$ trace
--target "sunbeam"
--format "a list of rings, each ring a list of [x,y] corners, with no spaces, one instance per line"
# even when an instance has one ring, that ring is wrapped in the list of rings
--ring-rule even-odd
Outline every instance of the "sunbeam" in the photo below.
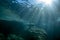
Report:
[[[59,30],[60,30],[60,0],[5,0],[3,1],[3,0],[0,0],[0,25],[1,25],[1,18],[2,20],[6,20],[6,23],[5,22],[3,22],[4,24],[3,23],[1,27],[3,26],[4,28],[3,29],[5,29],[5,26],[4,26],[6,24],[6,27],[8,25],[9,28],[10,29],[9,32],[11,29],[10,27],[14,27],[12,28],[12,31],[14,30],[14,31],[17,31],[16,33],[20,30],[22,33],[20,35],[23,38],[23,40],[58,40],[58,37],[60,39],[60,31]],[[38,28],[40,29],[41,28],[45,30],[47,34],[46,36],[47,38],[45,38],[45,39],[43,38],[43,39],[39,39],[42,38],[40,36],[42,36],[44,34],[40,32],[39,30],[36,30]],[[24,30],[22,29],[22,30],[20,30],[21,28],[20,27],[22,27],[22,25],[21,26],[19,26],[21,21],[22,22],[24,26],[23,26]],[[14,28],[15,28],[15,26],[16,26],[16,28],[18,27],[18,29],[15,30]],[[39,36],[39,33],[41,33],[42,35]],[[31,34],[33,34],[33,35],[30,35],[30,32],[31,32]],[[15,24],[15,22],[12,21],[16,21],[16,24]],[[0,30],[2,29],[0,28]],[[27,31],[29,31],[28,33]],[[38,39],[36,39],[37,37]],[[37,27],[37,28],[34,27]],[[3,33],[5,32],[6,33],[5,31]],[[8,36],[5,36],[8,37]],[[9,22],[7,23],[7,22]],[[16,25],[16,24],[18,24]],[[19,33],[18,34],[19,35]],[[36,36],[38,36],[36,37]],[[7,40],[5,39],[5,40]],[[18,22],[18,23],[17,22]],[[9,24],[8,23],[9,23]],[[12,23],[12,24],[11,23]],[[11,24],[11,25],[10,24]],[[25,26],[26,26],[26,27]],[[2,30],[3,31],[3,30]],[[7,30],[8,31],[8,30]],[[26,33],[25,33],[26,32]],[[22,34],[22,35],[21,35]],[[36,35],[35,35],[36,34]],[[45,35],[45,34],[44,35]],[[16,35],[17,36],[17,35]],[[35,36],[34,36],[35,35]],[[30,37],[31,36],[31,37]],[[32,38],[31,38],[32,37]],[[38,38],[39,37],[39,38]],[[35,39],[34,39],[35,38]],[[13,40],[13,39],[12,39]],[[17,40],[17,39],[16,40]]]
[[[52,0],[36,0],[36,2],[37,4],[42,3],[46,5],[51,5],[52,4]]]

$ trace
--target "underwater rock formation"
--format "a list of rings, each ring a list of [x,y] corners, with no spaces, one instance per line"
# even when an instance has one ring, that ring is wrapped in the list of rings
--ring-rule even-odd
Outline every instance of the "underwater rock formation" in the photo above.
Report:
[[[23,24],[25,23],[14,21],[10,21],[4,20],[0,20],[0,40],[47,40],[47,36],[46,32],[42,29],[37,27],[36,26],[31,24],[27,26],[29,26],[29,27],[26,31],[25,29],[26,25]],[[31,25],[33,26],[30,26]]]

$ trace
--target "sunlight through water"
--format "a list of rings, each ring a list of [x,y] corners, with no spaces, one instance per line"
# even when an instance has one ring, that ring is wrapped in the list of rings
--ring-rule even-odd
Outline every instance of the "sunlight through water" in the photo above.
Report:
[[[52,0],[36,0],[37,5],[38,4],[42,3],[46,5],[51,5],[52,4]]]

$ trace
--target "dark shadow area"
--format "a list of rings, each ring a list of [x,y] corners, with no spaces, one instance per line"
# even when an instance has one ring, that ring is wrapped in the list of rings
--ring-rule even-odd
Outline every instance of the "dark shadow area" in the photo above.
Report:
[[[25,23],[14,21],[10,21],[4,20],[0,20],[0,37],[1,39],[0,40],[43,40],[47,40],[47,34],[44,32],[46,31],[44,31],[39,28],[32,26],[26,30],[23,28],[27,26],[23,24]],[[31,23],[30,25],[32,25]],[[9,39],[9,38],[10,38],[11,39]]]

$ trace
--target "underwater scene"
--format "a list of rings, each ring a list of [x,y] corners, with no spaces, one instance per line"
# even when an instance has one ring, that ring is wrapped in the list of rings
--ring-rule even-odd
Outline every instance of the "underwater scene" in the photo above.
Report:
[[[0,0],[0,40],[60,40],[60,0]]]

